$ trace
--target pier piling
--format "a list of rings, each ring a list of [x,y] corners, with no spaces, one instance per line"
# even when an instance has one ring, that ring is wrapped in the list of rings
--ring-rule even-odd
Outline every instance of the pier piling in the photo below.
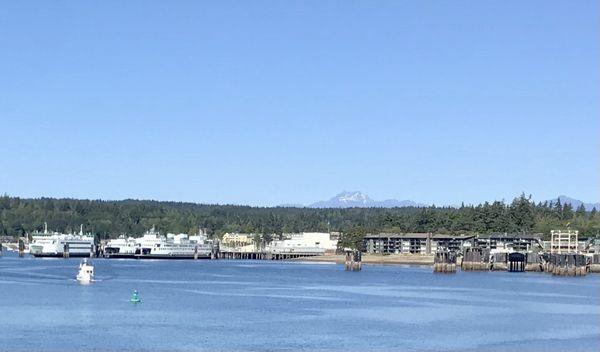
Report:
[[[552,253],[545,255],[545,259],[544,268],[546,272],[559,276],[583,276],[587,275],[588,269],[588,263],[586,258],[583,254],[569,253]]]
[[[462,260],[461,265],[461,269],[465,271],[488,270],[490,269],[490,255],[489,250],[484,248],[476,247],[465,249]]]
[[[64,243],[63,250],[63,258],[69,258],[69,245],[67,242],[65,245]]]
[[[526,260],[525,271],[533,271],[538,272],[543,270],[542,267],[542,262],[541,257],[539,253],[531,252],[529,252],[525,255],[527,256]]]
[[[21,237],[18,242],[18,253],[19,257],[24,257],[25,244],[23,239]]]
[[[509,270],[508,265],[508,253],[494,253],[490,255],[490,267],[492,271],[504,271]]]
[[[517,252],[513,252],[508,254],[508,271],[513,272],[524,272],[525,270],[526,262],[527,258],[526,254]]]
[[[594,273],[600,273],[600,254],[594,254],[589,258],[590,262],[589,267],[589,272]]]
[[[456,253],[444,250],[439,250],[436,254],[434,258],[434,267],[432,271],[442,273],[456,273]]]
[[[348,271],[360,271],[362,268],[362,256],[360,251],[356,250],[346,250],[345,253],[346,254],[345,259],[345,270]]]

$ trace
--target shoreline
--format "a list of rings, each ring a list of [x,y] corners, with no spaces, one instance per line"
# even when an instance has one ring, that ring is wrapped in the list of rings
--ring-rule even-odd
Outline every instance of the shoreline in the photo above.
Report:
[[[368,264],[399,265],[403,264],[418,265],[434,265],[434,255],[418,254],[396,254],[384,255],[362,254],[362,264]],[[330,262],[338,264],[345,264],[345,255],[329,254],[324,255],[291,259],[293,261],[316,262]]]

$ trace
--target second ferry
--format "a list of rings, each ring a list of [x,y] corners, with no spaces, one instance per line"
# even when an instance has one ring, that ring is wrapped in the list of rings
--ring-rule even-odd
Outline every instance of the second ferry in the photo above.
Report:
[[[209,259],[213,250],[213,246],[212,241],[207,240],[207,236],[201,233],[190,237],[186,234],[167,234],[167,236],[163,236],[153,228],[139,238],[135,238],[122,236],[117,239],[109,241],[104,248],[104,255],[108,258],[125,258],[148,259]]]
[[[94,251],[94,238],[91,234],[84,235],[82,226],[78,234],[65,234],[57,232],[49,232],[45,223],[44,228],[44,232],[34,232],[32,235],[32,241],[29,247],[31,255],[37,257],[63,257],[66,251],[72,257],[89,257]]]

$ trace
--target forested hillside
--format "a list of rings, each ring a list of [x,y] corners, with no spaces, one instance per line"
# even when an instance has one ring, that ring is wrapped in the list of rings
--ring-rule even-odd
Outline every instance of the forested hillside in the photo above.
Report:
[[[275,207],[270,208],[229,205],[204,205],[200,204],[141,200],[112,201],[44,198],[38,199],[24,199],[6,196],[0,197],[0,236],[21,236],[43,228],[44,222],[48,223],[49,229],[64,232],[77,231],[82,223],[86,232],[91,232],[101,238],[115,237],[121,234],[139,235],[154,225],[162,232],[185,233],[195,233],[199,227],[207,228],[209,234],[218,236],[226,232],[236,232],[264,234],[268,237],[282,233],[306,231],[338,231],[345,234],[344,241],[356,242],[367,232],[423,232],[456,233],[525,232],[549,234],[551,229],[570,227],[579,230],[581,235],[587,236],[596,235],[600,232],[600,216],[595,209],[588,211],[582,207],[573,210],[569,204],[535,204],[524,194],[507,204],[500,202],[486,203],[475,206],[462,206],[458,208],[432,207],[322,209]]]

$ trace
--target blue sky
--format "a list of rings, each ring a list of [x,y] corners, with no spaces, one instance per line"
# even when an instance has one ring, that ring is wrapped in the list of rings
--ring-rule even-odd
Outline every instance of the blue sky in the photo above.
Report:
[[[0,193],[28,197],[50,196],[113,199],[133,198],[260,205],[312,202],[328,198],[342,190],[361,190],[375,199],[395,198],[442,204],[511,198],[523,192],[542,200],[565,194],[586,201],[600,200],[600,92],[599,49],[600,10],[598,1],[318,1],[5,1],[0,4]]]

